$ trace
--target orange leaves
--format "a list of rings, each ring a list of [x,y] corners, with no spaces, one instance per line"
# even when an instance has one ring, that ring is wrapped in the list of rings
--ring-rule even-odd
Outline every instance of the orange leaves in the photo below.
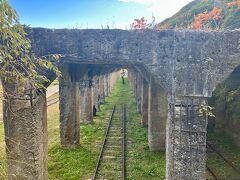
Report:
[[[227,3],[227,8],[233,8],[231,7],[237,6],[238,8],[236,9],[240,10],[240,1],[238,0],[234,0],[233,2]]]
[[[214,7],[212,11],[208,13],[207,12],[198,14],[194,19],[193,23],[192,24],[192,28],[197,29],[202,29],[204,24],[212,20],[220,20],[221,18],[222,9],[215,7]]]
[[[147,20],[143,17],[139,18],[141,19],[135,19],[133,23],[131,24],[131,28],[136,29],[145,29],[147,25]]]
[[[209,14],[210,18],[214,20],[218,20],[221,19],[220,13],[221,14],[222,13],[222,9],[215,7],[214,8]]]

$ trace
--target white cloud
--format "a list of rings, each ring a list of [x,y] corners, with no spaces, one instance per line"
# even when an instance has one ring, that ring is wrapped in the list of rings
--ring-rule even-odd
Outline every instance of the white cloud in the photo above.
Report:
[[[118,0],[119,2],[128,3],[134,3],[141,4],[145,6],[146,6],[146,10],[154,14],[154,15],[157,19],[157,21],[161,21],[169,17],[170,17],[176,13],[184,6],[193,0]]]

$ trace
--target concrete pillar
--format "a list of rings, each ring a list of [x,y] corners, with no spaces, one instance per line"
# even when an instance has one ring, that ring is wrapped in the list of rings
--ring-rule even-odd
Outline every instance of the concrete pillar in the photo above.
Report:
[[[13,179],[19,180],[26,179],[30,179],[43,180],[48,179],[47,166],[47,114],[46,95],[43,90],[29,93],[30,91],[22,95],[17,95],[16,85],[10,84],[3,82],[4,95],[3,106],[3,116],[5,135],[6,148],[7,162],[7,169],[8,179],[12,180]],[[31,99],[29,95],[32,94],[32,101]]]
[[[165,151],[166,128],[167,112],[168,112],[167,101],[167,95],[163,88],[160,87],[151,77],[149,88],[149,96],[148,117],[148,139],[149,147],[150,151]]]
[[[136,86],[137,85],[136,95],[137,109],[140,114],[142,113],[141,104],[141,99],[142,91],[141,93],[142,89],[142,81],[143,81],[141,76],[138,74],[137,75],[136,84],[137,82]]]
[[[104,77],[104,96],[107,97],[108,95],[108,80],[107,75],[102,76]]]
[[[63,148],[74,148],[80,145],[80,141],[80,100],[79,83],[75,82],[68,83],[66,84],[60,80],[59,88],[60,102],[60,130],[61,144]]]
[[[167,180],[184,179],[189,180],[193,180],[206,179],[205,168],[206,170],[206,141],[207,119],[205,115],[200,114],[199,109],[201,105],[205,105],[207,101],[204,97],[179,97],[169,96],[169,105],[167,129],[167,153],[166,151],[167,159],[167,170],[166,168],[167,176]]]
[[[105,97],[104,94],[105,96],[104,89],[105,89],[104,86],[104,76],[102,75],[100,75],[99,80],[99,86],[100,100],[100,101],[102,105],[105,101]]]
[[[66,67],[62,69],[62,78],[60,78],[59,86],[60,110],[60,132],[61,146],[64,148],[74,148],[80,145],[80,141],[80,97],[79,82],[74,82],[73,76],[69,73],[75,73],[72,71],[68,71],[70,70],[68,66],[66,66]]]
[[[148,90],[149,92],[149,86],[148,84],[144,79],[142,85],[141,89],[142,87],[141,96],[141,104],[142,118],[141,123],[143,127],[147,127],[148,125],[148,102],[149,104],[148,99],[149,94]]]
[[[92,91],[92,103],[94,106],[97,102],[97,93],[98,95],[97,81],[98,81],[97,76],[94,76],[92,79],[92,89],[91,87]]]
[[[93,122],[93,118],[92,109],[93,105],[92,92],[92,79],[87,76],[84,76],[84,79],[80,81],[80,95],[81,99],[80,104],[80,122],[84,124],[89,124]]]
[[[108,87],[108,93],[109,95],[111,91],[111,87],[110,82],[111,84],[110,74],[107,75]]]

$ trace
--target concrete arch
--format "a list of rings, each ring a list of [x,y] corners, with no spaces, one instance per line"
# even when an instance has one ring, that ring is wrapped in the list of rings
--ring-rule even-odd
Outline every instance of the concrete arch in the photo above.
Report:
[[[127,31],[121,30],[91,30],[61,29],[27,28],[28,35],[32,42],[32,51],[38,56],[58,53],[63,55],[58,64],[63,70],[65,79],[62,79],[62,84],[67,86],[61,90],[66,92],[69,88],[78,93],[77,82],[80,80],[76,74],[72,74],[63,67],[69,64],[78,65],[86,65],[104,67],[94,71],[88,71],[87,75],[92,78],[96,74],[103,74],[104,71],[110,72],[117,68],[126,67],[132,68],[133,67],[145,77],[149,74],[151,78],[143,78],[151,85],[153,77],[162,88],[159,96],[168,98],[168,114],[166,134],[167,174],[167,179],[205,179],[205,173],[206,129],[207,121],[207,117],[199,115],[198,111],[201,106],[206,104],[206,98],[211,96],[212,92],[218,83],[222,82],[240,63],[240,30],[223,32],[180,31],[168,30],[160,32],[152,30]],[[43,98],[40,104],[37,108],[41,109],[41,115],[37,115],[32,112],[32,117],[27,118],[27,122],[35,121],[41,119],[43,129],[46,128],[45,119],[45,111],[43,105],[46,100],[46,96],[41,96]],[[46,161],[44,159],[46,152],[44,148],[37,151],[34,163],[26,157],[30,164],[39,163],[37,168],[42,168],[46,167]],[[32,176],[36,179],[46,179],[47,174],[46,170],[42,171],[35,170]],[[5,125],[10,125],[12,119],[16,118],[11,112],[6,110],[4,116]],[[6,97],[5,107],[15,107],[19,102],[8,97]],[[64,98],[72,101],[73,108],[79,104],[75,95],[73,95]],[[39,143],[34,144],[32,149],[37,149],[46,145],[44,140]],[[78,125],[77,109],[72,119]],[[64,133],[69,132],[69,128],[62,132],[62,137],[67,137]],[[77,137],[79,133],[77,131],[70,136]],[[70,138],[72,142],[70,145],[79,143]],[[42,140],[43,135],[39,134],[38,139]],[[68,123],[67,118],[63,118],[62,121]],[[54,75],[50,72],[49,77],[54,78]],[[35,105],[29,112],[35,109]],[[39,95],[36,93],[37,100]],[[24,102],[25,106],[28,101]],[[66,112],[69,112],[66,107]],[[154,92],[155,95],[159,93]]]

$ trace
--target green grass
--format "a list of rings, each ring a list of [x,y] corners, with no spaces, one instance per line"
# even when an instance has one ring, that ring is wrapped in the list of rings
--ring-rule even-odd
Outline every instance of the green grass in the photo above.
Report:
[[[226,158],[230,161],[239,169],[240,169],[240,150],[234,144],[233,139],[228,136],[221,133],[211,132],[209,133],[208,134],[208,141],[213,142],[214,142],[215,145],[218,151]],[[207,156],[207,163],[217,175],[219,178],[224,179],[233,179],[237,177],[240,178],[238,174],[228,165],[217,155],[214,153],[208,153]]]

